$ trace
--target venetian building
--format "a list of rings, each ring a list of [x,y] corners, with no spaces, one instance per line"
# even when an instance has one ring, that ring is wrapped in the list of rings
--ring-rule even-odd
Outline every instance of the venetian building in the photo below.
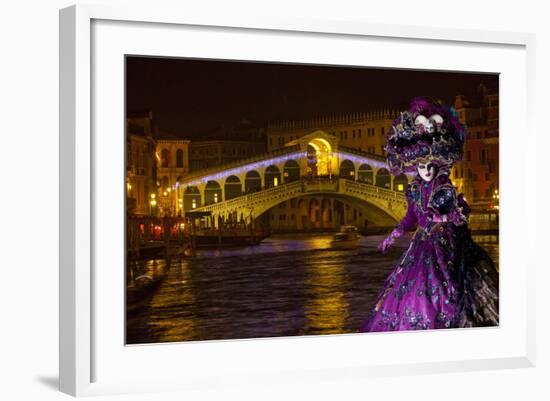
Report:
[[[204,132],[201,139],[192,141],[189,146],[189,163],[190,171],[197,171],[229,164],[238,161],[262,154],[266,153],[265,129],[244,118],[234,124],[230,125],[221,125]]]
[[[189,171],[189,147],[190,141],[181,139],[159,139],[156,146],[157,174],[158,197],[160,210],[160,215],[175,216],[181,215],[183,211],[183,197],[181,191],[180,184],[183,178]],[[165,137],[168,135],[161,135]]]
[[[127,171],[126,180],[127,208],[127,213],[131,215],[143,216],[154,213],[156,200],[151,196],[156,196],[156,165],[155,154],[156,144],[152,127],[152,119],[153,117],[151,112],[138,112],[129,114],[126,119],[126,167]]]
[[[265,153],[265,142],[234,140],[207,140],[203,141],[192,141],[189,145],[189,163],[190,171],[197,171],[210,168],[228,164],[260,154]]]
[[[349,148],[366,153],[384,156],[384,138],[394,119],[398,116],[400,112],[386,109],[376,111],[351,113],[338,115],[323,116],[311,119],[292,121],[282,121],[268,124],[266,134],[268,151],[276,150],[295,140],[316,130],[321,130],[339,138],[339,145],[342,149]]]
[[[459,116],[460,121],[467,125],[467,138],[464,148],[464,157],[462,161],[457,163],[453,169],[451,177],[459,192],[462,192],[469,203],[475,210],[488,210],[498,208],[499,146],[499,125],[498,121],[499,109],[499,98],[497,93],[489,93],[485,86],[479,85],[479,99],[469,100],[461,95],[456,96],[454,106]]]

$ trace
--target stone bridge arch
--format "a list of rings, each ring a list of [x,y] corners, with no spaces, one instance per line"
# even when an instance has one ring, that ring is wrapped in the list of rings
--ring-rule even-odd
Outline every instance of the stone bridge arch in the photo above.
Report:
[[[281,186],[268,189],[224,202],[204,206],[199,210],[211,212],[215,221],[218,216],[227,219],[230,213],[234,213],[238,215],[249,216],[245,222],[250,223],[250,219],[256,219],[273,207],[291,199],[306,196],[324,196],[339,197],[369,204],[377,217],[383,219],[387,225],[395,225],[405,214],[407,205],[403,193],[393,191],[367,184],[339,178],[323,183],[307,183],[303,181],[297,181]]]

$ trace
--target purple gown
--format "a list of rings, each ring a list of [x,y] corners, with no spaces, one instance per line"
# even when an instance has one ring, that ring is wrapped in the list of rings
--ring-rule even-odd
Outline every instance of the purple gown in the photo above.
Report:
[[[396,228],[402,232],[416,229],[408,248],[384,283],[375,303],[359,331],[366,332],[488,326],[498,325],[498,274],[489,255],[471,239],[465,216],[471,211],[462,196],[458,196],[447,174],[440,174],[430,182],[425,182],[418,176],[408,185],[406,193],[409,210]],[[437,214],[446,215],[450,221],[438,224],[431,219]]]

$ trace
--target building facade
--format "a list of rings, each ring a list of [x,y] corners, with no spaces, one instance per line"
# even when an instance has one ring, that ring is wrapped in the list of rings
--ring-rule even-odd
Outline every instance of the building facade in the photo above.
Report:
[[[481,97],[477,103],[470,102],[462,96],[456,97],[454,106],[459,116],[460,121],[467,125],[467,139],[465,143],[463,160],[455,165],[451,177],[459,192],[462,192],[469,203],[474,209],[485,210],[498,209],[499,167],[499,101],[498,94],[488,93],[484,87],[480,87],[481,91]]]
[[[209,168],[216,167],[261,154],[266,152],[266,148],[265,141],[244,141],[222,140],[210,140],[206,141],[192,141],[189,145],[189,171],[197,171]]]
[[[177,139],[172,140],[164,139],[159,139],[156,143],[157,181],[160,215],[178,216],[182,214],[183,204],[183,199],[180,188],[180,184],[185,175],[189,173],[189,147],[190,141]]]
[[[268,151],[273,151],[292,144],[299,138],[316,130],[322,130],[338,138],[340,142],[340,146],[355,149],[366,153],[384,156],[384,138],[398,112],[386,109],[378,111],[347,114],[323,117],[315,119],[295,121],[285,121],[268,124],[266,131]]]
[[[156,201],[152,196],[156,197],[157,189],[157,167],[155,155],[156,147],[156,143],[153,137],[152,124],[152,113],[137,113],[128,116],[126,120],[126,167],[127,171],[126,180],[127,206],[127,213],[131,215],[143,216],[153,213]]]

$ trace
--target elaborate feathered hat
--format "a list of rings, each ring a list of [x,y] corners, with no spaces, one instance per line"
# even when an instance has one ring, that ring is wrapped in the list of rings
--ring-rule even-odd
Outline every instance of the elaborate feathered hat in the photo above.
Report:
[[[466,138],[466,127],[460,123],[455,109],[450,106],[441,104],[430,99],[417,97],[412,100],[408,110],[403,111],[395,120],[387,134],[385,148],[387,156],[387,162],[392,173],[396,175],[406,172],[415,172],[418,162],[434,162],[440,165],[446,165],[450,167],[454,163],[462,158],[464,142]]]

